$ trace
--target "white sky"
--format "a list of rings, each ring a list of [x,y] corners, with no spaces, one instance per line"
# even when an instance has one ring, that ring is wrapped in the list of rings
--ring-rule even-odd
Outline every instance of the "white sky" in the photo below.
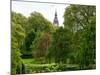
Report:
[[[63,21],[64,19],[63,18],[65,7],[69,6],[67,5],[63,5],[49,4],[44,4],[29,2],[20,2],[12,1],[12,9],[13,11],[21,13],[26,16],[29,16],[31,12],[37,11],[38,12],[42,13],[44,17],[48,19],[49,21],[53,22],[55,11],[56,10],[57,10],[58,18],[60,26],[61,25],[63,25]],[[82,4],[95,5],[95,0],[87,0],[89,1],[83,0],[49,0],[51,1],[46,0],[32,0],[34,1],[39,1],[54,2],[60,2],[71,3],[76,4],[74,3],[79,4],[81,3]],[[33,1],[31,0],[29,0],[31,1]]]

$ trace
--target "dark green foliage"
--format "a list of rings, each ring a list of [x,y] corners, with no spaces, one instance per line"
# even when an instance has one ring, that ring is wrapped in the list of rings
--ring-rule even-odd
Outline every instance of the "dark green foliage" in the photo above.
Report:
[[[31,50],[30,46],[32,43],[32,42],[35,38],[35,34],[34,30],[31,30],[27,35],[25,39],[25,48],[26,46],[25,50]]]
[[[61,27],[55,31],[52,36],[52,41],[48,54],[47,58],[48,57],[52,58],[56,61],[55,62],[61,63],[59,62],[66,62],[66,60],[68,57],[70,53],[70,44],[69,39],[70,41],[69,34],[66,33],[69,33],[67,30]]]
[[[34,41],[36,35],[34,31],[35,30],[30,30],[30,32],[28,32],[23,42],[22,47],[22,51],[21,49],[22,56],[20,57],[25,58],[32,58],[33,57],[32,52],[32,48],[30,47],[32,43],[32,41]]]
[[[95,61],[93,61],[97,58],[95,56],[97,55],[95,54],[96,52],[95,48],[96,50],[95,43],[96,45],[95,40],[96,42],[95,38],[96,40],[95,36],[96,38],[95,24],[94,20],[95,22],[95,20],[95,16],[93,20],[91,19],[89,20],[92,20],[90,24],[91,25],[85,28],[83,33],[82,36],[83,37],[82,42],[84,43],[81,43],[82,57],[83,55],[82,59],[84,59],[80,62],[83,64],[85,65],[83,66],[89,66],[89,64],[95,64]],[[84,50],[84,51],[83,52],[83,50]],[[84,61],[86,62],[83,62]]]
[[[33,55],[35,58],[44,57],[46,56],[48,51],[48,46],[49,48],[51,38],[50,33],[46,32],[40,33],[42,32],[38,32],[36,38],[33,42],[31,46],[33,50]]]
[[[95,61],[93,60],[97,59],[95,57],[96,48],[95,50],[95,36],[96,38],[95,34],[96,35],[95,31],[96,29],[95,30],[96,20],[95,22],[96,16],[96,7],[94,6],[87,6],[81,5],[83,6],[77,5],[70,5],[70,6],[66,8],[64,15],[64,27],[73,33],[70,42],[71,40],[72,45],[71,43],[71,47],[73,51],[73,53],[72,54],[75,60],[75,63],[79,64],[81,69],[82,69],[87,66],[87,67],[91,64],[95,64]]]

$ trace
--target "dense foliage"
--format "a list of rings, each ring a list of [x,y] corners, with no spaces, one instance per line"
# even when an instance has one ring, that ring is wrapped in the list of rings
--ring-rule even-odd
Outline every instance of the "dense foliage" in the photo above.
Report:
[[[41,13],[37,12],[35,12],[31,13],[29,17],[26,18],[25,16],[19,13],[13,12],[12,13],[11,18],[12,16],[11,26],[12,30],[11,31],[11,41],[12,39],[11,46],[12,44],[11,49],[12,49],[11,54],[12,62],[11,60],[11,65],[12,69],[11,70],[12,75],[20,74],[25,73],[32,73],[47,72],[66,71],[70,70],[91,69],[95,69],[96,63],[96,48],[95,44],[96,38],[96,7],[94,6],[75,5],[74,5],[69,5],[71,6],[66,7],[64,14],[64,27],[57,27],[54,25],[44,17]]]
[[[64,24],[65,28],[70,30],[72,32],[72,36],[70,42],[72,39],[72,44],[71,46],[73,47],[71,47],[74,51],[74,56],[77,63],[80,64],[80,67],[83,68],[86,66],[90,66],[88,65],[95,63],[95,51],[96,53],[95,46],[95,39],[96,35],[95,37],[96,33],[94,32],[96,32],[95,28],[96,22],[95,23],[96,19],[96,10],[95,6],[88,6],[80,5],[82,6],[78,5],[72,5],[67,8],[66,9],[64,16]],[[75,56],[76,54],[76,58]]]
[[[11,64],[11,68],[12,66],[11,72],[12,70],[12,75],[16,75],[17,71],[16,71],[18,68],[19,66],[21,68],[22,61],[20,55],[21,57],[20,48],[21,40],[20,40],[23,36],[24,38],[23,33],[21,30],[21,29],[20,25],[16,24],[12,22],[12,35],[11,39],[12,41],[11,46],[12,44],[11,50],[12,48],[11,55],[11,59],[12,57]]]
[[[38,32],[36,37],[38,37],[33,41],[32,45],[33,53],[34,57],[38,58],[41,57],[45,57],[47,54],[48,48],[50,44],[50,39],[51,41],[50,37],[51,39],[50,34],[51,33],[45,32],[42,33]]]
[[[66,57],[67,59],[70,54],[70,50],[71,52],[70,47],[70,40],[69,42],[70,38],[69,35],[69,31],[68,31],[65,29],[61,27],[55,31],[52,35],[52,42],[48,53],[48,57],[52,59],[57,63],[64,62],[62,63],[66,62]]]

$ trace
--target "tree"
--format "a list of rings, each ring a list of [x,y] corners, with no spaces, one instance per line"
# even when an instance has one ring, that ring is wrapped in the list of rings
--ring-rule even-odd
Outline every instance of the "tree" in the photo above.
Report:
[[[95,16],[93,16],[90,20],[90,25],[84,29],[83,34],[82,35],[83,39],[81,39],[81,43],[82,41],[81,45],[81,49],[80,49],[82,53],[81,56],[82,60],[80,60],[81,65],[84,66],[88,66],[92,64],[95,64],[96,54],[96,45],[95,47],[96,41],[95,43],[96,39],[95,41],[96,37],[95,39],[96,35],[95,26]],[[84,61],[86,62],[83,62]]]
[[[85,29],[83,28],[85,27],[90,24],[87,23],[89,23],[89,19],[91,16],[95,16],[96,13],[95,6],[91,6],[79,5],[71,5],[68,7],[66,7],[64,15],[64,27],[74,32],[81,29]]]
[[[59,62],[65,63],[66,61],[66,60],[70,54],[70,44],[69,46],[70,42],[69,44],[70,37],[69,39],[69,34],[66,34],[70,32],[68,31],[67,30],[62,28],[61,26],[60,28],[59,28],[54,32],[52,36],[52,40],[51,45],[49,49],[48,56],[47,57],[52,59],[50,60],[54,59],[56,63],[61,63]]]
[[[13,18],[11,19],[14,24],[13,28],[12,26],[12,31],[15,30],[16,35],[14,35],[16,38],[20,47],[19,46],[20,50],[23,50],[21,48],[23,44],[24,40],[26,36],[25,29],[26,21],[27,21],[26,17],[19,13],[14,12],[13,11],[11,17]],[[12,33],[13,35],[13,32]]]
[[[12,17],[11,28],[12,28],[11,33],[11,50],[12,48],[11,53],[11,68],[12,66],[11,70],[11,74],[13,75],[17,75],[15,74],[21,73],[22,63],[23,63],[20,56],[21,56],[20,50],[21,52],[21,46],[23,43],[23,41],[25,37],[25,33],[23,25],[24,21],[23,23],[24,20],[22,19],[24,19],[22,15],[20,14],[18,14],[14,12],[12,12],[12,16],[10,17]],[[19,71],[18,69],[19,67]]]
[[[29,46],[31,46],[33,41],[35,40],[36,36],[36,34],[34,30],[32,28],[27,34],[23,42],[21,53],[24,54],[20,57],[25,58],[33,58],[32,53],[32,48]]]
[[[28,17],[28,21],[27,30],[34,29],[36,31],[34,32],[41,31],[50,32],[51,31],[52,33],[53,28],[52,23],[51,25],[51,21],[50,23],[46,18],[44,18],[42,14],[37,12],[33,12],[35,13],[31,13],[30,17]]]
[[[34,58],[46,57],[50,43],[51,38],[50,33],[46,32],[41,33],[39,32],[38,31],[36,38],[33,42],[31,46],[33,50],[33,54]]]
[[[78,5],[70,5],[68,8],[67,6],[64,14],[64,25],[65,29],[67,29],[72,32],[72,36],[70,41],[72,42],[71,47],[73,50],[74,51],[73,56],[75,56],[76,63],[77,63],[82,67],[80,68],[84,68],[84,66],[89,66],[89,64],[95,64],[94,59],[95,61],[95,35],[96,35],[95,31],[95,27],[96,23],[95,24],[96,12],[96,7],[94,6],[88,6],[80,5],[82,6]]]
[[[35,41],[34,40],[38,38],[36,36],[38,32],[42,32],[40,33],[44,32],[51,33],[54,31],[54,27],[52,26],[51,22],[50,22],[45,18],[44,17],[41,13],[35,12],[34,12],[32,13],[31,14],[28,18],[27,21],[26,29],[25,32],[26,30],[26,35],[25,40],[23,44],[23,47],[22,47],[24,51],[22,51],[24,55],[31,57],[32,57],[32,48],[30,46],[33,44],[31,43]]]
[[[21,25],[24,30],[26,30],[27,24],[27,18],[23,15],[21,13],[17,13],[13,11],[12,11],[11,15],[12,19],[11,20],[15,23]]]
[[[11,73],[12,75],[16,75],[17,71],[16,71],[18,66],[19,67],[21,68],[21,61],[20,54],[21,56],[19,45],[18,39],[17,40],[16,36],[19,37],[17,36],[18,34],[16,30],[17,26],[17,25],[12,22],[12,33],[11,42],[12,40],[11,45],[11,50],[12,48],[11,53]]]

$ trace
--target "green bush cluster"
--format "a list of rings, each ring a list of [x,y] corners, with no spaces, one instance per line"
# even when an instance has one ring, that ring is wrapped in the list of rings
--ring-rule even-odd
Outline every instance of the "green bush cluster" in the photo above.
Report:
[[[72,65],[60,64],[56,64],[52,63],[54,64],[41,65],[38,66],[34,65],[35,66],[30,65],[26,65],[26,73],[38,73],[51,72],[58,72],[72,70],[79,70],[79,66],[75,65],[71,66]]]

